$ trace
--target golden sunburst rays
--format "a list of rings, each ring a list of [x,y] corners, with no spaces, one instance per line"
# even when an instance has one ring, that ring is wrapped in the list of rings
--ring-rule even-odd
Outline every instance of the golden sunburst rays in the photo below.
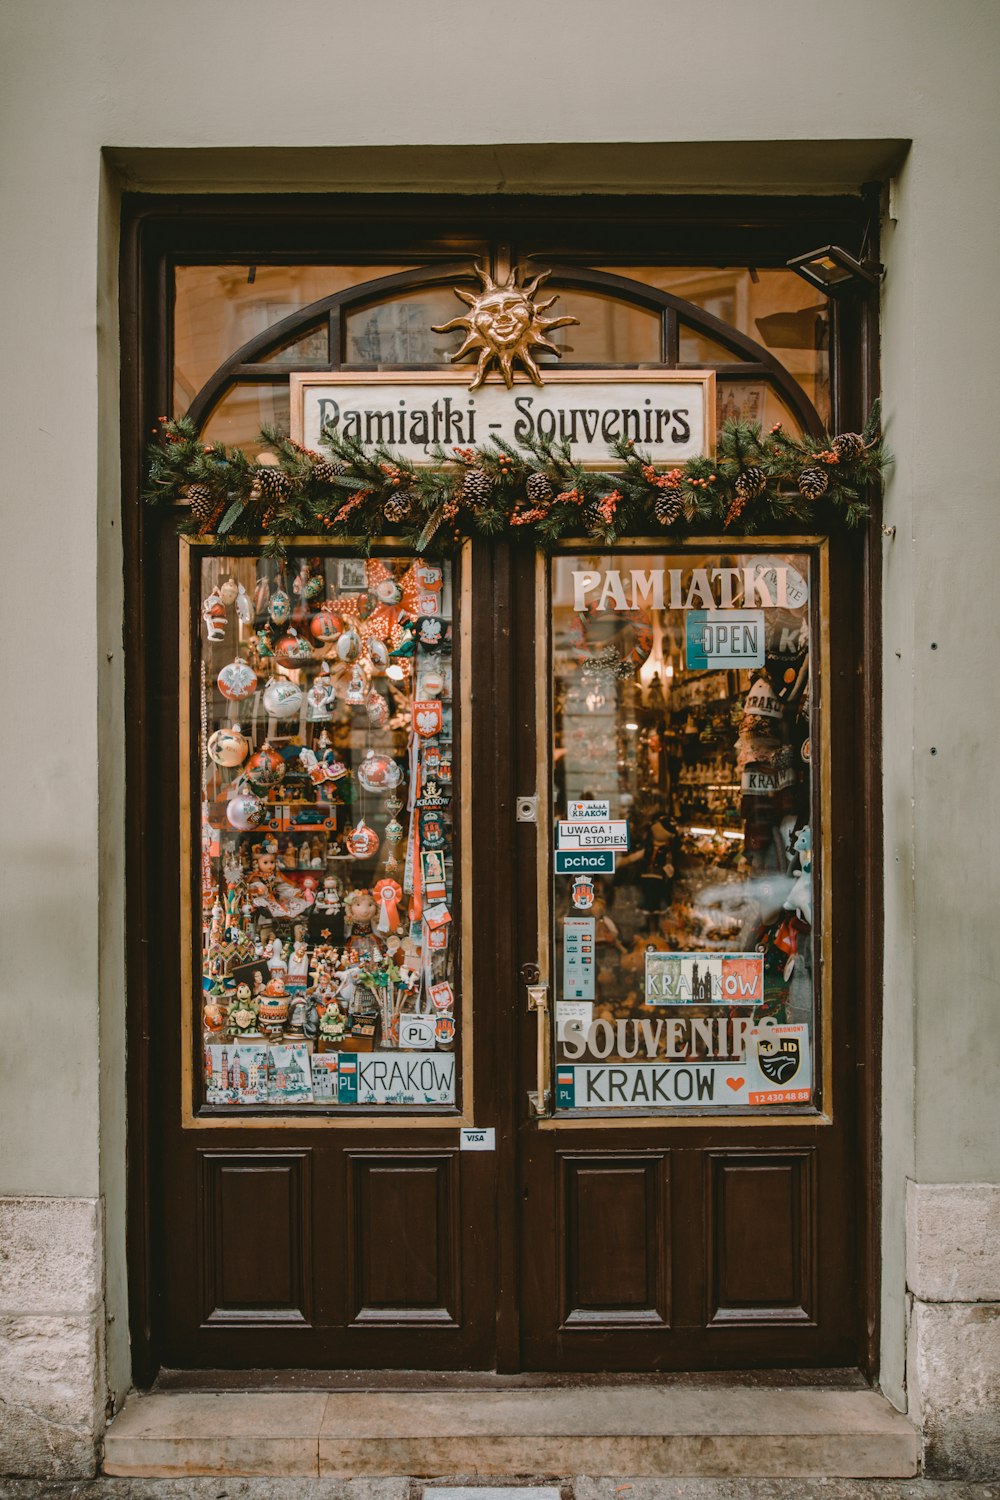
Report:
[[[503,284],[497,282],[476,262],[475,269],[483,284],[481,292],[477,295],[458,287],[452,288],[456,296],[470,307],[469,315],[456,317],[443,325],[433,325],[433,332],[447,332],[461,327],[467,330],[467,337],[451,359],[455,363],[471,350],[479,350],[478,362],[469,388],[474,391],[482,385],[490,365],[495,361],[508,389],[513,385],[513,362],[518,359],[535,385],[542,385],[541,373],[531,351],[537,349],[548,351],[561,358],[561,352],[545,336],[556,328],[580,323],[577,317],[565,316],[549,319],[542,316],[559,298],[553,296],[544,301],[535,301],[535,293],[552,272],[544,269],[530,281],[518,283],[519,268],[511,270]]]

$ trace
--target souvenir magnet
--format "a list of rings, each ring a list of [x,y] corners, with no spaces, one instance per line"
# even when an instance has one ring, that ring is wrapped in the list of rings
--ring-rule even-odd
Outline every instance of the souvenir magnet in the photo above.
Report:
[[[422,616],[417,622],[417,629],[418,639],[421,645],[428,648],[438,647],[442,642],[444,634],[444,626],[441,619],[433,616]]]
[[[443,900],[446,893],[446,885],[444,859],[440,851],[422,851],[420,856],[423,893],[427,901]]]
[[[440,701],[432,701],[414,700],[412,711],[414,728],[417,734],[424,738],[428,738],[440,732],[442,724],[442,707]]]
[[[589,875],[579,875],[574,880],[572,888],[572,901],[575,908],[581,910],[588,910],[594,905],[594,881]]]
[[[425,1015],[406,1014],[399,1017],[399,1047],[413,1050],[426,1050],[435,1047],[436,1021],[433,1016]]]
[[[453,1042],[455,1035],[455,1023],[453,1017],[447,1014],[441,1014],[437,1019],[435,1028],[437,1041],[442,1044],[447,1044]]]
[[[440,814],[437,810],[424,810],[420,812],[419,823],[420,842],[423,848],[430,850],[442,849],[445,844],[445,835]]]
[[[441,981],[431,986],[429,991],[432,1002],[437,1010],[452,1010],[454,1002],[453,990],[449,982]]]

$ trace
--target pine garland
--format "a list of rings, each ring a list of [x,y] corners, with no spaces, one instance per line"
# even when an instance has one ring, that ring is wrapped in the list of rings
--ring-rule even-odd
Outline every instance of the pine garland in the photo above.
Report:
[[[267,537],[265,553],[281,555],[285,537],[328,533],[367,552],[375,539],[389,534],[417,552],[454,545],[468,535],[488,537],[508,532],[547,548],[568,537],[589,536],[609,546],[628,536],[720,531],[745,535],[794,523],[821,530],[860,524],[870,513],[868,495],[891,459],[880,435],[880,410],[877,401],[861,434],[844,434],[819,442],[807,436],[793,438],[778,422],[765,436],[756,424],[729,422],[720,430],[717,455],[662,470],[633,441],[619,440],[610,451],[620,467],[607,473],[584,468],[573,460],[568,445],[541,440],[515,445],[498,438],[479,448],[433,449],[431,466],[418,468],[381,445],[367,446],[325,429],[322,454],[306,449],[272,428],[261,429],[260,443],[267,451],[252,459],[242,449],[203,444],[189,419],[162,420],[156,440],[149,445],[145,502],[181,504],[195,486],[199,515],[188,514],[180,531],[238,539]]]

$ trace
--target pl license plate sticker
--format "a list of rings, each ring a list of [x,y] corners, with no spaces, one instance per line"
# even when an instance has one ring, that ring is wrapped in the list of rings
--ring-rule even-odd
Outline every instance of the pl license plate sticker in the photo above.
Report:
[[[748,668],[763,666],[765,662],[765,618],[763,610],[735,610],[717,611],[693,610],[686,615],[686,665],[689,670]]]
[[[750,1030],[745,1058],[741,1062],[619,1063],[558,1064],[556,1071],[556,1104],[561,1109],[603,1109],[696,1108],[713,1110],[810,1103],[812,1099],[812,1077],[808,1025],[799,1024]]]
[[[763,968],[764,955],[756,952],[716,953],[663,952],[650,950],[645,954],[645,1000],[647,1005],[758,1005],[764,1000]]]
[[[399,1052],[373,1053],[340,1054],[338,1070],[339,1100],[340,1104],[452,1104],[455,1098],[455,1054],[435,1053],[414,1053],[402,1056]]]

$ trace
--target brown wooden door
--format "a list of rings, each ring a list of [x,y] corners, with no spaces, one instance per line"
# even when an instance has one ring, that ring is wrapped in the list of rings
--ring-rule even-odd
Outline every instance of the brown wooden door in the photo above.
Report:
[[[557,1110],[548,1105],[548,1119],[535,1118],[527,1097],[536,1075],[537,1022],[521,998],[520,1090],[517,1100],[521,1289],[520,1357],[526,1369],[620,1371],[859,1363],[862,1344],[860,1225],[866,1172],[858,1158],[854,976],[859,915],[850,870],[857,867],[855,674],[850,665],[858,597],[847,546],[831,548],[829,576],[813,596],[812,629],[821,635],[830,621],[830,659],[814,654],[813,685],[823,672],[823,707],[835,732],[825,736],[814,700],[811,733],[823,741],[822,755],[813,755],[816,811],[821,811],[820,779],[829,777],[821,869],[830,890],[815,882],[820,943],[814,955],[818,989],[829,983],[826,1036],[817,1010],[815,1111],[731,1115],[723,1111],[711,1122],[642,1109]],[[519,826],[519,959],[529,965],[539,962],[539,883],[551,880],[551,828],[545,827],[549,729],[523,694],[516,734],[520,786],[541,791],[539,826]],[[524,556],[516,567],[513,611],[521,682],[551,668],[553,641],[538,640],[548,620],[538,598],[547,566]],[[563,978],[556,952],[540,960],[551,1003],[558,1005]],[[565,787],[557,766],[549,797],[549,818],[566,817]],[[815,583],[822,583],[817,549],[806,549],[813,560]]]

